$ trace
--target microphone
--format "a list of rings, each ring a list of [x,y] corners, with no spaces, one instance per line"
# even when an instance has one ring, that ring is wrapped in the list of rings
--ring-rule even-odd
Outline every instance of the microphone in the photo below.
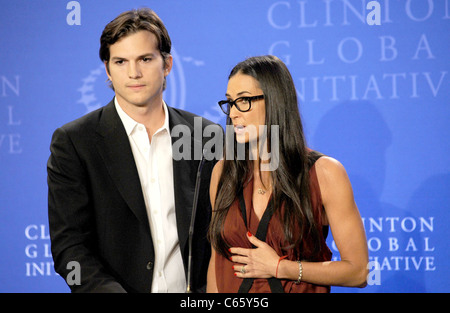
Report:
[[[191,276],[192,268],[192,251],[193,239],[194,227],[196,215],[198,199],[199,194],[201,174],[203,166],[205,162],[205,148],[202,152],[202,157],[198,167],[197,172],[195,188],[192,208],[192,212],[189,230],[188,237],[188,244],[189,248],[188,259],[187,287],[186,292],[188,293],[192,293],[192,287],[191,289],[192,280]]]

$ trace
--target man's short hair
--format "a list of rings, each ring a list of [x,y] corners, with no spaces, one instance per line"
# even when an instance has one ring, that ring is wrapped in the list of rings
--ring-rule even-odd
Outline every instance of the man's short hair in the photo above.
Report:
[[[121,39],[127,36],[142,30],[148,31],[154,34],[158,42],[158,48],[163,58],[164,64],[171,51],[171,40],[167,31],[167,30],[159,16],[152,10],[148,8],[141,8],[128,11],[122,13],[109,23],[105,27],[101,36],[100,41],[99,57],[105,64],[109,73],[110,46],[114,44]],[[109,86],[114,89],[112,85]]]

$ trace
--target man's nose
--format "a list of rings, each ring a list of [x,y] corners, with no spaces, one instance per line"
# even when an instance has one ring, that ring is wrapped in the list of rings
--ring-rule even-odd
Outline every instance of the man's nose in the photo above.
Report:
[[[129,78],[134,79],[142,77],[142,74],[140,70],[139,64],[134,62],[130,62],[130,64],[128,70],[128,74]]]

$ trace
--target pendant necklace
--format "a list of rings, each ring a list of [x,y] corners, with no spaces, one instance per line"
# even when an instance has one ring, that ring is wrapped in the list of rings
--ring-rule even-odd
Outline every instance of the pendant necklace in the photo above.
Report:
[[[263,188],[258,188],[257,191],[258,194],[264,195],[266,192],[266,190],[261,189]]]

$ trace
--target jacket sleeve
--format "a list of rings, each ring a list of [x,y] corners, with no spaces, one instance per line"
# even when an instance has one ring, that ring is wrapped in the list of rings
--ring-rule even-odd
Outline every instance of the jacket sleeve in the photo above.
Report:
[[[69,135],[63,128],[58,128],[53,135],[50,147],[51,154],[47,163],[48,183],[48,212],[52,254],[56,272],[60,274],[69,286],[72,292],[125,292],[124,288],[119,284],[103,265],[98,255],[95,224],[95,212],[90,194],[88,174],[84,162],[80,157],[74,144]],[[79,263],[79,272],[75,272],[75,268],[73,260]]]

